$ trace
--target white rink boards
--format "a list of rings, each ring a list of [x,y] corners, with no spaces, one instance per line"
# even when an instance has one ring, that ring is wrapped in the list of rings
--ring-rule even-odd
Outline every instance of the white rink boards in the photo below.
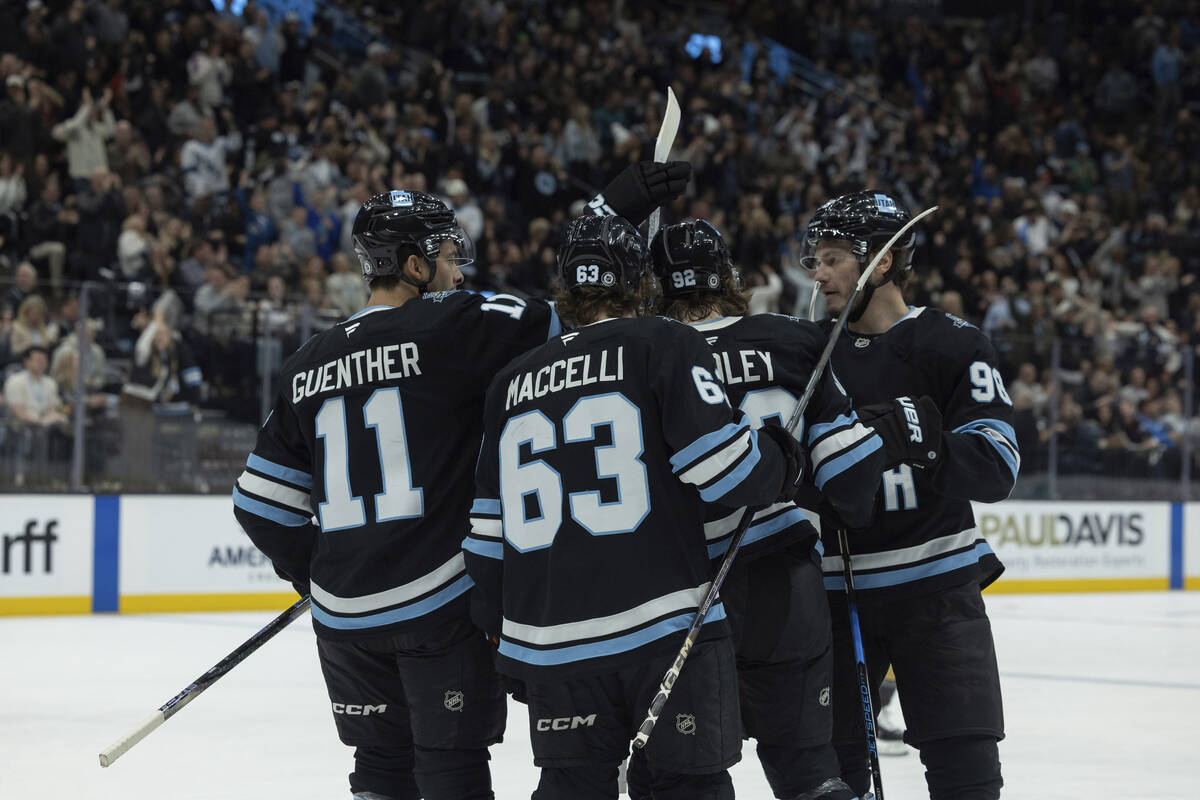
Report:
[[[347,798],[351,751],[338,743],[320,677],[309,620],[300,619],[105,771],[99,768],[96,754],[258,629],[274,612],[68,616],[0,618],[0,678],[0,798],[77,797],[93,800],[230,800]],[[1200,693],[1200,593],[1176,591],[1099,594],[988,595],[1003,681],[1008,739],[1000,745],[1007,785],[1002,797],[1018,800],[1194,799],[1193,757]],[[511,706],[508,738],[492,752],[497,798],[527,798],[537,779],[529,754],[523,706]],[[883,759],[885,791],[891,800],[926,798],[920,762],[913,753]],[[733,774],[740,798],[771,798],[750,745]]]

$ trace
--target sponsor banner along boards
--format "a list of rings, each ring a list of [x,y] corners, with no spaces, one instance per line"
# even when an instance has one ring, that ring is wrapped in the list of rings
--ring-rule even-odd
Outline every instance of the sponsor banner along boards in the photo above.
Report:
[[[49,613],[86,613],[92,610],[94,506],[93,497],[87,496],[0,495],[0,613],[11,614]]]
[[[1172,506],[1167,503],[1049,502],[1007,501],[996,504],[973,503],[978,527],[1007,568],[991,591],[1095,591],[1169,588],[1171,556]]]
[[[270,562],[251,542],[236,521],[231,500],[226,496],[140,496],[121,497],[120,611],[175,611],[285,608],[297,599],[289,584],[276,577]]]

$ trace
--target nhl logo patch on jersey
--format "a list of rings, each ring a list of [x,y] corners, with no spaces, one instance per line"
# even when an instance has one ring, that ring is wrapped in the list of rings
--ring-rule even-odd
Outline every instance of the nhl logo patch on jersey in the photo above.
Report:
[[[871,339],[863,337],[860,337],[855,340],[854,346],[857,348],[865,348],[871,345]]]
[[[449,690],[445,692],[443,704],[446,709],[453,712],[457,712],[462,710],[464,705],[464,695],[462,691],[454,690]]]
[[[676,728],[679,733],[686,735],[694,735],[696,731],[696,721],[693,714],[676,714]]]

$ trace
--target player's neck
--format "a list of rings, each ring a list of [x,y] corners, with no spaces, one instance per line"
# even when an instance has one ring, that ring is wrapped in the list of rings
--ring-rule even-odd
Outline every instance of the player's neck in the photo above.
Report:
[[[402,283],[393,288],[373,290],[370,294],[367,306],[401,306],[406,302],[419,296],[415,289],[406,284]]]
[[[908,313],[909,309],[900,291],[894,284],[889,283],[876,288],[864,313],[857,321],[848,322],[847,328],[855,333],[871,335],[885,332]]]

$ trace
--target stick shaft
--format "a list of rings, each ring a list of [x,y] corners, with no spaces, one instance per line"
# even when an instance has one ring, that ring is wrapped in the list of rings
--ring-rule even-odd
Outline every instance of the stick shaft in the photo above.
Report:
[[[875,717],[867,668],[856,601],[848,539],[844,529],[838,529],[839,547],[843,561],[843,572],[852,640],[856,662],[856,670],[869,760],[876,800],[884,800],[875,724]]]
[[[161,706],[141,723],[100,753],[99,758],[102,767],[107,767],[185,706],[298,617],[308,610],[311,600],[306,595],[291,606],[236,648],[219,662]]]
[[[757,509],[747,507],[742,514],[724,559],[689,627],[683,644],[672,666],[665,675],[647,714],[634,739],[633,746],[640,749],[645,747],[692,647],[698,638],[701,627],[723,584]],[[933,206],[914,217],[892,236],[875,257],[860,277],[845,307],[835,323],[828,340],[799,400],[786,425],[788,432],[793,434],[812,397],[844,327],[862,288],[891,246],[921,219],[936,210],[938,206]]]

